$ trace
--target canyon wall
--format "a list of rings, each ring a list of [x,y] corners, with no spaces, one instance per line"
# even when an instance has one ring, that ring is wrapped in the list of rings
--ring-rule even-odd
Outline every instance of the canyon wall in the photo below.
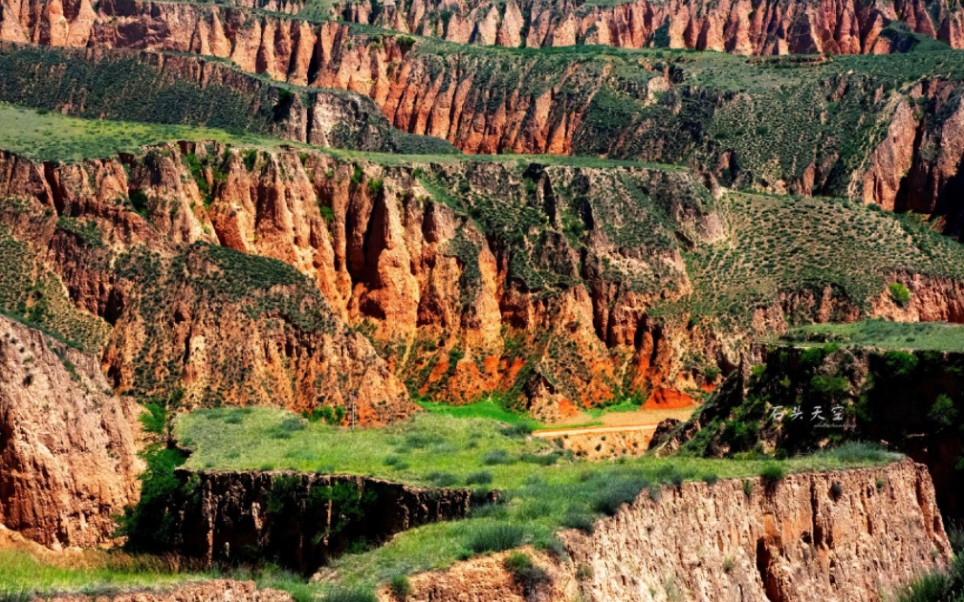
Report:
[[[23,265],[10,265],[16,273],[40,270],[60,287],[84,316],[97,316],[108,331],[82,337],[90,351],[99,354],[109,382],[118,392],[173,400],[183,406],[266,403],[299,411],[322,405],[352,407],[353,420],[380,423],[408,415],[416,409],[405,390],[364,336],[349,329],[323,298],[312,281],[281,261],[247,255],[219,246],[205,209],[206,201],[177,147],[160,147],[137,158],[97,160],[78,164],[40,165],[5,152],[0,155],[0,219],[17,250],[7,258],[19,258]],[[28,309],[34,282],[13,282],[20,290],[6,309],[17,312],[27,302],[27,315],[54,329],[62,326],[53,318],[70,313],[53,312],[51,319]],[[236,151],[218,155],[221,160],[245,172],[245,160]],[[282,181],[281,174],[261,163],[265,178]]]
[[[136,455],[137,417],[141,409],[128,399],[113,396],[95,358],[6,317],[0,315],[0,525],[52,548],[99,545],[113,540],[114,518],[138,498],[137,474],[143,465]]]
[[[762,55],[795,54],[879,54],[900,50],[900,33],[911,31],[940,40],[956,48],[964,47],[964,19],[959,2],[944,3],[931,0],[849,0],[845,2],[784,2],[772,0],[729,0],[722,2],[698,2],[637,0],[609,3],[570,0],[527,0],[500,2],[485,0],[401,0],[383,3],[366,0],[335,7],[331,13],[339,19],[448,40],[457,43],[531,48],[582,45],[603,45],[627,48],[666,47]]]
[[[683,254],[727,243],[729,230],[711,193],[687,170],[610,164],[553,165],[529,161],[442,161],[409,164],[352,161],[317,152],[237,150],[217,144],[186,143],[147,149],[141,154],[74,164],[38,164],[10,154],[0,156],[0,198],[8,198],[5,224],[21,242],[43,252],[44,265],[65,284],[72,304],[108,323],[109,332],[83,337],[101,357],[111,383],[121,391],[144,396],[177,397],[185,407],[262,400],[300,411],[328,404],[357,408],[353,419],[383,423],[414,411],[406,393],[453,402],[470,402],[495,393],[505,403],[551,421],[574,414],[580,408],[632,397],[653,407],[692,400],[693,391],[711,387],[739,362],[740,340],[785,328],[791,320],[826,321],[830,316],[893,315],[900,320],[963,319],[964,290],[956,278],[910,273],[892,276],[914,290],[910,306],[899,311],[876,289],[868,311],[829,285],[818,291],[785,290],[760,300],[751,325],[693,319],[694,284]],[[161,283],[146,291],[142,282]]]
[[[935,501],[930,478],[925,467],[906,460],[884,467],[822,473],[794,474],[772,484],[757,478],[713,483],[687,482],[677,487],[665,487],[655,496],[646,492],[611,518],[598,519],[591,534],[572,530],[561,533],[570,561],[562,562],[527,549],[541,575],[528,581],[510,573],[503,564],[506,554],[468,560],[443,571],[413,575],[410,599],[416,602],[459,600],[478,602],[589,600],[594,602],[733,601],[762,601],[803,602],[817,599],[838,602],[886,600],[891,591],[925,572],[945,567],[952,553]],[[379,599],[392,600],[386,590]]]
[[[176,546],[179,553],[202,559],[209,566],[219,563],[258,564],[269,558],[288,569],[311,574],[333,557],[339,555],[351,546],[379,544],[398,532],[432,522],[464,518],[473,504],[493,501],[492,495],[474,498],[470,490],[427,489],[358,476],[334,476],[309,473],[279,472],[181,472],[177,476],[193,489],[183,502]]]
[[[886,467],[839,472],[791,475],[776,484],[749,478],[751,493],[746,495],[744,481],[730,480],[711,485],[691,482],[676,488],[664,488],[657,502],[644,495],[611,519],[599,521],[591,535],[567,531],[565,541],[574,563],[590,567],[592,576],[582,583],[582,591],[591,601],[618,600],[627,602],[672,599],[673,593],[687,600],[825,600],[829,601],[878,600],[919,573],[946,566],[951,552],[926,468],[906,460]]]
[[[82,0],[74,16],[62,17],[66,33],[45,23],[57,12],[36,0],[7,11],[6,40],[54,45],[147,50],[207,55],[232,62],[233,68],[209,62],[203,69],[215,73],[237,69],[306,88],[308,96],[284,107],[284,135],[293,139],[366,148],[384,147],[385,130],[361,100],[311,90],[330,87],[371,97],[393,126],[410,134],[444,139],[471,153],[537,153],[599,155],[690,165],[726,186],[795,194],[846,196],[887,207],[941,216],[949,234],[960,234],[963,217],[959,202],[964,135],[959,75],[951,65],[956,54],[921,52],[885,59],[895,64],[881,68],[857,62],[791,58],[783,60],[697,57],[623,53],[599,47],[580,47],[564,52],[487,51],[400,35],[361,33],[337,22],[313,23],[238,7],[114,0],[102,1],[96,11]],[[921,7],[851,8],[862,14],[899,13],[927,30],[930,14]],[[187,58],[168,58],[190,77],[205,77]],[[717,62],[732,71],[726,83],[712,77]],[[846,17],[834,31],[843,31],[856,21]],[[337,131],[341,122],[355,123],[350,132]],[[758,7],[757,15],[781,10],[775,7]]]
[[[54,248],[47,262],[63,279],[75,304],[111,323],[102,358],[114,386],[143,395],[183,394],[183,404],[240,403],[253,398],[300,410],[322,405],[352,405],[345,393],[362,383],[356,399],[364,420],[383,421],[410,412],[399,379],[419,395],[464,403],[498,391],[511,406],[528,407],[548,420],[625,394],[659,395],[661,387],[694,387],[706,381],[701,368],[680,361],[705,335],[646,315],[653,304],[686,296],[690,288],[681,254],[684,244],[718,240],[723,230],[710,193],[685,170],[630,167],[572,167],[530,163],[448,162],[398,166],[342,160],[318,152],[238,152],[219,145],[187,144],[149,149],[146,154],[67,165],[37,164],[6,153],[0,163],[0,197],[19,198],[9,217],[10,229],[35,245]],[[55,229],[60,214],[91,230],[92,245]],[[353,325],[355,333],[345,332],[342,319]],[[139,282],[161,283],[144,291]],[[144,199],[136,212],[131,198]],[[307,276],[303,281],[286,263]],[[210,278],[225,273],[220,285]]]

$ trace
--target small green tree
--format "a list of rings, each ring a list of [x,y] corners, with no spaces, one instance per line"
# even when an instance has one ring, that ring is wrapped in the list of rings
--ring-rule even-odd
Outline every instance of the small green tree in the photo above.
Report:
[[[935,401],[928,414],[928,418],[939,428],[945,428],[953,426],[957,420],[958,412],[952,399],[947,394],[940,394]]]
[[[910,300],[910,292],[906,286],[901,283],[895,282],[889,285],[889,293],[892,300],[901,307],[906,307]]]

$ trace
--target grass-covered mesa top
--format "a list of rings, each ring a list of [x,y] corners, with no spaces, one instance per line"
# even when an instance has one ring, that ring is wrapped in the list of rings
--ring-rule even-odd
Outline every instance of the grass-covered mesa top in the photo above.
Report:
[[[868,320],[846,324],[819,324],[807,325],[795,328],[781,338],[781,341],[801,346],[834,343],[849,347],[868,347],[886,349],[905,349],[950,352],[964,352],[964,325],[939,322],[911,323],[900,323],[881,320]]]
[[[685,457],[659,458],[626,458],[609,462],[591,462],[575,458],[559,449],[556,443],[530,437],[526,423],[511,424],[487,418],[462,418],[435,413],[421,413],[408,421],[383,429],[350,429],[309,422],[286,411],[262,408],[202,410],[178,419],[175,437],[193,452],[185,467],[193,469],[266,470],[288,469],[324,473],[365,475],[419,485],[500,490],[504,502],[476,510],[468,519],[428,525],[404,532],[381,547],[339,558],[333,567],[341,585],[372,587],[398,575],[447,566],[460,558],[528,543],[550,549],[559,546],[554,534],[563,527],[586,528],[599,516],[614,514],[623,502],[630,502],[646,489],[657,497],[660,485],[700,479],[712,482],[718,479],[757,476],[774,468],[773,460],[717,460]],[[826,470],[881,464],[899,457],[867,446],[851,445],[834,451],[782,461],[780,473]]]

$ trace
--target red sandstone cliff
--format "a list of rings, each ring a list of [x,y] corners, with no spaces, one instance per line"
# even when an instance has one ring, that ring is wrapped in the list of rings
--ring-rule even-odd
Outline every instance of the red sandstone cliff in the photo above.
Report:
[[[964,22],[959,3],[948,4],[924,0],[817,2],[784,2],[764,0],[727,0],[723,2],[657,2],[639,0],[609,5],[569,0],[529,0],[501,2],[482,0],[402,0],[383,6],[370,0],[349,4],[333,12],[338,17],[351,22],[370,24],[388,29],[441,38],[454,42],[513,47],[544,47],[598,44],[628,48],[661,47],[724,51],[742,54],[832,54],[885,53],[891,51],[892,41],[881,31],[892,21],[905,22],[912,31],[939,39],[959,49],[964,43]]]
[[[364,337],[350,330],[330,308],[311,281],[282,263],[228,251],[210,243],[217,241],[197,185],[176,147],[159,148],[138,159],[93,161],[71,165],[41,165],[4,152],[0,157],[0,198],[20,198],[27,206],[0,203],[4,224],[64,283],[72,301],[82,309],[106,320],[111,327],[103,345],[102,362],[114,387],[123,392],[168,397],[183,392],[183,404],[260,403],[302,410],[321,405],[339,405],[352,409],[357,420],[380,423],[410,414],[415,409],[405,390]],[[59,217],[70,216],[96,233],[94,241],[76,237],[57,227]],[[260,163],[266,183],[287,181],[279,173]],[[238,154],[229,153],[221,159],[243,171],[244,162]],[[270,185],[250,192],[281,202]],[[134,211],[129,198],[141,195],[146,205],[141,214]]]
[[[38,215],[45,207],[98,226],[104,247],[78,247],[50,233],[50,217],[12,218],[11,228],[39,248],[50,248],[49,265],[62,276],[76,304],[112,323],[102,360],[118,388],[152,395],[183,387],[187,403],[265,401],[299,410],[321,404],[351,405],[345,393],[354,390],[365,418],[384,420],[407,413],[396,375],[421,394],[464,402],[498,390],[547,418],[611,399],[622,391],[645,392],[661,386],[695,386],[704,376],[681,362],[690,334],[654,321],[646,313],[654,303],[687,294],[689,285],[677,240],[716,240],[722,233],[708,194],[687,172],[628,168],[607,169],[488,163],[427,164],[418,169],[347,162],[319,153],[258,153],[246,164],[239,153],[215,146],[189,145],[152,150],[143,156],[70,165],[38,165],[7,154],[0,165],[0,195],[31,199]],[[316,293],[290,283],[250,293],[210,290],[206,273],[244,276],[203,241],[283,261],[313,279]],[[344,333],[341,318],[368,334],[387,363],[376,357],[361,335]],[[198,176],[211,190],[209,199],[201,195],[186,154],[204,166]],[[135,195],[148,199],[143,217],[118,201]],[[331,310],[320,333],[304,325],[306,315],[324,316]],[[142,290],[138,284],[145,276],[160,284],[157,294]],[[278,302],[285,297],[302,304],[297,312]],[[505,218],[511,214],[531,223],[528,230]]]
[[[601,154],[691,165],[729,184],[800,194],[846,195],[887,207],[947,216],[949,232],[959,233],[964,215],[955,200],[963,187],[960,171],[964,131],[958,82],[928,77],[896,93],[883,82],[850,73],[833,75],[819,85],[819,96],[832,104],[860,95],[859,109],[887,129],[883,138],[860,131],[847,132],[854,140],[842,142],[834,130],[813,142],[811,154],[781,161],[782,172],[753,150],[741,151],[711,135],[713,120],[742,105],[752,108],[757,100],[751,93],[734,94],[702,89],[683,62],[672,67],[641,56],[632,65],[635,81],[625,81],[613,63],[577,57],[560,65],[538,56],[501,57],[494,53],[435,52],[403,37],[352,33],[348,26],[331,23],[318,24],[227,6],[106,0],[93,20],[63,18],[70,35],[53,36],[43,24],[55,5],[28,3],[6,15],[21,15],[2,37],[49,44],[194,53],[229,59],[243,72],[262,74],[285,83],[347,90],[371,97],[392,125],[406,132],[446,139],[468,153]],[[284,136],[326,145],[339,142],[333,133],[341,122],[355,123],[364,148],[383,148],[387,134],[364,104],[320,93],[309,106],[292,106]],[[225,81],[244,77],[226,66],[173,56],[148,55],[165,68],[199,80]],[[599,128],[599,112],[625,102],[635,103],[636,113],[614,117],[616,130]],[[887,11],[914,16],[915,27],[928,29],[929,12],[903,5],[886,9],[862,7],[860,14]],[[766,132],[778,149],[795,146],[792,127],[782,134]],[[779,13],[784,4],[755,11],[754,15]],[[846,38],[856,53],[864,43],[859,36]],[[682,114],[692,106],[698,111],[693,122]],[[661,132],[664,119],[676,124],[672,132]],[[844,23],[832,31],[837,35],[849,27]],[[649,115],[645,109],[657,105],[660,110]]]
[[[0,525],[50,547],[94,546],[111,540],[115,529],[113,518],[138,498],[137,472],[142,468],[135,445],[139,408],[129,400],[113,396],[95,358],[5,317],[0,317]]]
[[[118,388],[152,396],[184,389],[186,403],[270,403],[302,411],[320,404],[355,406],[361,419],[380,422],[410,413],[401,382],[418,395],[464,403],[495,392],[549,420],[625,395],[648,395],[657,406],[685,391],[709,384],[702,365],[736,366],[744,333],[688,325],[686,310],[655,318],[653,307],[686,299],[692,290],[682,253],[690,246],[722,240],[726,233],[709,194],[687,171],[630,167],[586,167],[465,161],[403,166],[348,161],[320,153],[294,151],[243,153],[216,145],[188,144],[153,149],[140,156],[67,165],[38,165],[7,154],[0,165],[0,195],[33,200],[34,219],[15,218],[10,228],[49,251],[48,262],[64,281],[75,304],[113,324],[102,358],[110,378]],[[822,294],[786,291],[760,309],[752,327],[759,333],[785,330],[789,317],[856,319],[862,311],[827,288]],[[964,292],[959,282],[906,274],[914,303],[896,313],[883,296],[872,313],[908,319],[962,319]],[[50,231],[56,216],[37,216],[45,208],[97,225],[105,246],[86,247]],[[278,259],[308,277],[301,283],[279,265],[255,256]],[[143,194],[147,205],[139,215],[122,200]],[[145,277],[162,284],[150,295],[138,285]],[[222,246],[249,254],[225,256]],[[264,274],[240,289],[253,272]]]

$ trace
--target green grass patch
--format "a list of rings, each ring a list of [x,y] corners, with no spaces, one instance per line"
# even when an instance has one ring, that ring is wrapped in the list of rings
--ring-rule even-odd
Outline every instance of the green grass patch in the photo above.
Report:
[[[149,557],[137,558],[107,554],[99,561],[91,563],[94,568],[66,568],[47,563],[22,550],[0,550],[0,600],[6,596],[56,591],[77,591],[93,593],[108,592],[124,588],[158,588],[188,581],[213,577],[211,573],[173,573],[163,563]]]
[[[870,347],[886,349],[901,349],[958,352],[964,351],[964,326],[956,324],[937,322],[913,323],[900,323],[881,320],[867,320],[845,324],[819,324],[807,325],[795,328],[780,339],[804,346],[821,346],[827,343],[834,343],[846,347]]]
[[[491,398],[465,405],[455,405],[425,401],[419,401],[418,404],[424,409],[434,414],[459,418],[476,418],[493,420],[511,425],[528,424],[534,428],[542,425],[528,416],[505,409]]]
[[[74,118],[51,112],[46,112],[0,103],[0,147],[34,160],[74,162],[89,158],[110,157],[120,152],[135,152],[143,146],[181,140],[192,141],[210,140],[238,146],[256,146],[277,149],[284,141],[264,136],[231,133],[217,128]]]
[[[297,418],[288,412],[263,408],[201,410],[180,418],[175,431],[180,443],[194,450],[186,466],[197,469],[256,469],[266,464],[281,469],[364,475],[428,486],[443,478],[447,485],[502,491],[502,504],[482,507],[465,520],[428,525],[404,532],[377,549],[342,557],[332,564],[339,585],[372,587],[389,581],[396,575],[446,567],[481,550],[528,543],[547,549],[556,545],[555,532],[569,525],[590,530],[592,518],[618,511],[619,506],[648,489],[656,500],[662,485],[678,485],[687,480],[714,480],[720,478],[746,478],[760,475],[766,463],[758,460],[718,460],[684,457],[662,459],[649,457],[592,463],[562,453],[554,442],[529,437],[510,428],[506,422],[492,419],[495,409],[483,406],[469,411],[482,415],[464,418],[446,411],[422,413],[407,421],[381,429],[348,429],[306,421],[282,440],[272,436],[283,423]],[[809,470],[828,470],[882,463],[896,458],[890,454],[850,454],[845,459],[829,452],[782,462],[788,473]]]

